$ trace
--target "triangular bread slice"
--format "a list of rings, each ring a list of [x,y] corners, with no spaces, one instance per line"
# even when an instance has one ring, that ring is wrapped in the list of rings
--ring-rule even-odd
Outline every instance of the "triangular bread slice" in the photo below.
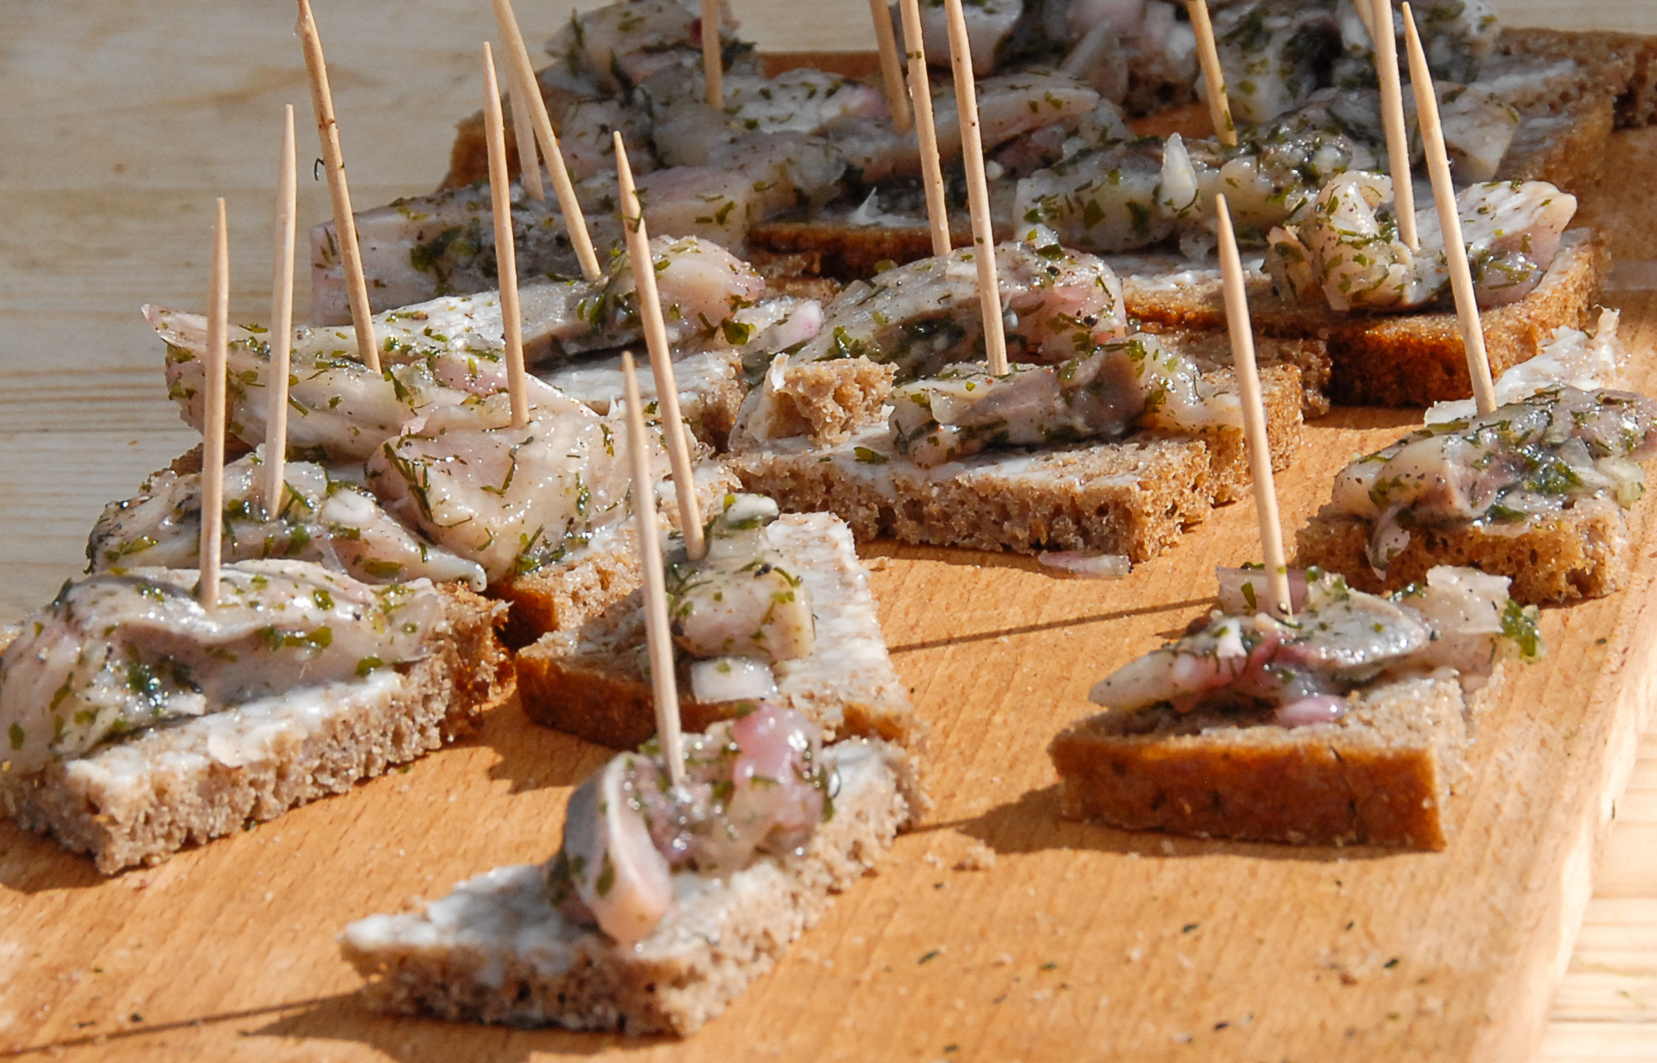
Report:
[[[788,945],[819,920],[835,893],[843,892],[884,858],[899,827],[913,816],[900,791],[905,751],[884,742],[849,739],[824,748],[824,761],[835,771],[834,811],[798,854],[766,856],[721,880],[683,871],[674,874],[675,911],[638,944],[624,948],[598,930],[570,919],[552,902],[546,863],[501,867],[460,884],[447,896],[414,913],[375,915],[351,924],[339,937],[343,955],[368,982],[362,991],[370,1007],[380,1012],[522,1026],[560,1025],[574,1029],[688,1035],[721,1012],[748,984],[774,966]]]

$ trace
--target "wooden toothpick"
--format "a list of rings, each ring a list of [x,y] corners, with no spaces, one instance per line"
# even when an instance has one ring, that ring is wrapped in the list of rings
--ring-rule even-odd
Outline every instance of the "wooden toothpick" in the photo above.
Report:
[[[673,646],[669,624],[663,558],[658,538],[645,423],[635,375],[635,364],[630,351],[623,353],[624,388],[634,513],[643,572],[642,594],[657,731],[668,766],[671,783],[677,787],[684,783],[680,712],[677,694]]]
[[[702,47],[706,85],[706,101],[711,107],[724,108],[723,71],[720,27],[721,23],[720,0],[701,0],[700,8]]]
[[[1373,10],[1370,6],[1370,0],[1351,0],[1361,23],[1366,31],[1373,39],[1375,35],[1376,22],[1374,17]]]
[[[885,0],[868,0],[875,33],[882,77],[894,129],[898,133],[907,132],[912,123],[912,114],[904,81],[904,71],[898,53],[890,11]]]
[[[1294,618],[1263,403],[1241,262],[1226,199],[1222,193],[1215,198],[1219,227],[1218,249],[1224,285],[1224,300],[1235,371],[1238,381],[1267,581],[1268,599],[1273,615],[1286,621]]]
[[[598,280],[602,274],[591,238],[543,98],[535,72],[509,0],[492,0],[506,55],[514,101],[523,99],[565,223],[567,231],[584,277],[588,281]]]
[[[511,83],[510,110],[520,167],[520,184],[527,197],[538,201],[545,200],[545,191],[538,154],[535,143],[532,120],[528,103],[523,99],[509,70],[509,83]]]
[[[1443,235],[1460,331],[1463,339],[1473,394],[1480,416],[1491,413],[1496,407],[1493,383],[1445,145],[1435,90],[1410,6],[1406,1],[1402,6],[1412,84],[1435,202]]]
[[[899,0],[906,53],[910,98],[914,108],[918,145],[933,252],[935,256],[947,255],[951,249],[947,204],[942,177],[918,0]]]
[[[995,259],[995,250],[969,41],[961,0],[944,0],[949,30],[951,57],[960,123],[963,157],[971,217],[988,367],[992,375],[999,376],[1008,373],[1005,332]]]
[[[486,41],[484,45],[485,132],[489,168],[498,278],[509,395],[513,429],[523,428],[528,422],[528,407],[522,336],[522,324],[516,268],[514,235],[501,103],[491,47]]]
[[[1354,0],[1361,12],[1369,3],[1371,14],[1369,24],[1376,28],[1372,32],[1390,169],[1394,191],[1394,205],[1400,239],[1414,252],[1420,248],[1416,222],[1408,136],[1403,106],[1390,0]]]
[[[298,0],[299,18],[296,31],[301,39],[310,82],[312,100],[328,183],[336,232],[360,360],[374,373],[382,372],[355,226],[323,51],[309,1]]]
[[[296,228],[296,153],[294,108],[287,104],[278,168],[272,279],[272,306],[269,330],[271,348],[267,387],[266,430],[264,451],[265,473],[265,508],[267,516],[273,518],[280,512],[285,488],[285,454],[287,431]]]
[[[1195,33],[1200,64],[1207,87],[1207,104],[1218,140],[1223,147],[1234,147],[1239,143],[1230,108],[1225,82],[1206,0],[1185,0],[1191,24]]]
[[[208,611],[216,608],[219,598],[222,532],[229,275],[227,226],[224,198],[219,198],[217,204],[208,305],[207,342],[204,361],[205,383],[202,468],[200,476],[201,526],[198,545],[199,561],[199,602]]]
[[[630,265],[635,279],[639,308],[656,389],[660,421],[670,459],[683,536],[690,561],[699,561],[707,554],[699,503],[696,496],[686,431],[681,415],[676,384],[656,280],[642,208],[620,131],[612,135],[618,170],[621,210]]]

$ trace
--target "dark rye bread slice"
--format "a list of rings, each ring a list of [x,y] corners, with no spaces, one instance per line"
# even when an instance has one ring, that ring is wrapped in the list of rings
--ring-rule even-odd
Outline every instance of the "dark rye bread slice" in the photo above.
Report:
[[[1355,696],[1348,712],[1339,721],[1289,729],[1271,723],[1268,710],[1199,709],[1182,714],[1165,705],[1096,714],[1059,733],[1048,749],[1060,777],[1060,813],[1071,819],[1093,820],[1129,830],[1157,830],[1184,835],[1315,845],[1366,844],[1440,850],[1446,842],[1444,813],[1451,790],[1464,773],[1468,728],[1461,685],[1452,672],[1383,682]]]
[[[1471,386],[1454,311],[1407,314],[1347,314],[1314,305],[1288,302],[1272,293],[1270,279],[1255,273],[1247,281],[1251,316],[1255,331],[1280,339],[1317,338],[1325,342],[1332,369],[1327,392],[1338,405],[1422,406],[1471,396]],[[1557,327],[1583,328],[1610,264],[1607,244],[1589,229],[1572,229],[1563,235],[1553,266],[1533,293],[1516,303],[1482,312],[1481,318],[1493,376],[1535,356]],[[1224,331],[1226,325],[1218,270],[1196,270],[1172,276],[1159,272],[1124,273],[1124,298],[1131,316],[1166,327]]]
[[[908,755],[904,796],[917,817],[930,806],[919,783],[919,765],[926,752],[928,727],[913,711],[906,689],[892,664],[883,639],[868,578],[845,523],[826,513],[785,514],[766,529],[767,542],[811,594],[816,643],[810,656],[773,665],[778,690],[773,700],[798,712],[823,728],[827,740],[850,736],[882,739],[899,745]],[[638,591],[574,628],[549,633],[517,654],[520,700],[532,720],[616,749],[634,749],[656,732],[653,698],[642,653],[646,638]],[[688,664],[681,656],[677,675],[682,723],[686,731],[699,731],[740,711],[740,702],[699,702],[692,696]]]
[[[248,707],[204,716],[178,724],[141,731],[25,777],[0,776],[0,802],[21,827],[55,836],[69,850],[94,854],[98,871],[108,875],[137,864],[157,864],[181,848],[240,831],[307,802],[350,790],[355,784],[439,748],[446,741],[471,729],[482,712],[508,700],[516,688],[512,662],[493,631],[502,608],[457,585],[448,585],[447,625],[433,633],[429,656],[407,665],[379,670],[345,690],[314,697],[294,711]]]
[[[675,874],[677,906],[650,935],[632,947],[621,947],[597,929],[568,918],[550,902],[545,864],[501,867],[460,884],[452,893],[413,912],[371,916],[348,926],[338,938],[344,958],[366,979],[362,994],[369,1008],[385,1013],[528,1027],[555,1025],[582,1030],[609,1030],[634,1035],[691,1035],[775,964],[791,944],[822,917],[833,898],[884,862],[900,825],[912,817],[901,793],[902,751],[887,744],[853,739],[824,749],[839,783],[833,812],[798,854],[766,856],[724,880],[683,881],[689,871]]]
[[[1604,178],[1608,144],[1614,125],[1613,100],[1607,95],[1591,95],[1562,105],[1554,113],[1525,117],[1494,176],[1497,181],[1545,181],[1570,192],[1581,192],[1596,187]]]
[[[891,205],[892,211],[881,224],[857,224],[852,219],[860,204],[837,201],[808,215],[786,215],[763,221],[749,229],[749,248],[768,256],[814,255],[820,275],[844,281],[870,278],[893,265],[918,261],[934,254],[924,202],[916,196]],[[948,216],[953,247],[973,246],[971,219],[965,211],[953,210]],[[994,228],[997,241],[1012,237],[1010,220]]]
[[[1573,63],[1577,72],[1565,101],[1588,95],[1603,95],[1614,100],[1616,128],[1637,128],[1657,123],[1657,36],[1593,30],[1564,30],[1529,27],[1504,27],[1495,47],[1498,55],[1538,60],[1564,60]]]
[[[1342,574],[1353,588],[1374,593],[1396,590],[1424,579],[1429,568],[1440,565],[1466,566],[1511,578],[1510,597],[1522,604],[1559,603],[1607,596],[1624,585],[1632,564],[1628,527],[1622,509],[1611,499],[1595,498],[1578,501],[1564,509],[1556,519],[1513,535],[1493,533],[1475,526],[1454,530],[1412,527],[1408,544],[1390,560],[1384,575],[1370,567],[1367,549],[1374,528],[1371,521],[1323,507],[1297,534],[1296,568],[1315,567]]]
[[[846,521],[859,541],[889,536],[906,542],[1031,553],[1047,550],[1078,550],[1148,560],[1175,544],[1187,526],[1206,520],[1215,505],[1234,500],[1249,490],[1246,447],[1241,430],[1229,429],[1194,437],[1144,431],[1121,442],[1096,442],[987,452],[925,470],[894,451],[890,426],[876,422],[834,446],[816,446],[804,438],[777,440],[724,458],[748,490],[772,496],[786,511],[831,511]],[[1261,373],[1274,468],[1284,468],[1302,440],[1301,391],[1297,368],[1273,365]]]

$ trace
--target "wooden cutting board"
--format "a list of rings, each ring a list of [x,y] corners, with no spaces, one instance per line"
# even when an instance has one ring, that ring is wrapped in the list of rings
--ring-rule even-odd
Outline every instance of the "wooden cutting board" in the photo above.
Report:
[[[361,1009],[332,937],[347,921],[427,896],[496,864],[542,859],[556,846],[566,794],[605,754],[502,709],[471,740],[358,789],[148,869],[105,880],[51,843],[0,823],[0,1046],[94,1058],[512,1060],[623,1051],[661,1059],[1035,1060],[1056,1059],[1525,1059],[1536,1048],[1588,894],[1590,873],[1652,701],[1657,548],[1647,503],[1635,515],[1641,567],[1617,598],[1546,614],[1547,662],[1508,671],[1501,695],[1481,709],[1472,780],[1451,806],[1452,846],[1438,855],[1295,849],[1137,835],[1059,821],[1046,744],[1058,727],[1086,713],[1090,683],[1198,616],[1213,593],[1212,565],[1255,557],[1253,508],[1230,506],[1173,552],[1115,583],[1056,580],[1027,559],[875,545],[868,550],[893,658],[934,730],[936,811],[925,828],[900,840],[890,868],[858,886],[725,1016],[686,1043],[379,1019]],[[134,312],[142,300],[201,306],[213,195],[231,197],[237,320],[265,319],[270,171],[281,102],[306,103],[289,10],[190,1],[139,10],[16,10],[0,79],[12,104],[0,115],[4,338],[0,346],[0,620],[22,616],[76,570],[84,533],[100,507],[191,444],[162,395],[159,346]],[[476,62],[453,54],[492,32],[485,4],[415,0],[388,32],[380,6],[345,2],[320,9],[353,179],[364,206],[435,185],[450,123],[478,106]],[[1291,528],[1323,501],[1330,476],[1349,456],[1393,439],[1410,421],[1398,411],[1347,411],[1309,428],[1307,452],[1279,485]],[[1657,259],[1657,205],[1636,182],[1618,181],[1585,208],[1612,230],[1623,259]],[[1656,390],[1657,283],[1633,268],[1634,289],[1616,293],[1641,385]],[[1649,173],[1657,161],[1657,134],[1619,138],[1615,174]],[[324,216],[321,186],[306,188],[302,218]]]

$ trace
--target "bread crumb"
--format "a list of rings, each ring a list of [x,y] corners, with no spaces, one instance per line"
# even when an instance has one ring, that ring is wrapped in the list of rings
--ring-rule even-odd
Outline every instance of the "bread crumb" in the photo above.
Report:
[[[984,871],[994,867],[997,861],[997,853],[982,841],[974,840],[969,846],[965,854],[953,865],[953,869],[959,871]]]
[[[1174,843],[1170,840],[1165,838],[1160,841],[1160,846],[1164,855],[1170,856],[1175,855],[1176,849]]]

